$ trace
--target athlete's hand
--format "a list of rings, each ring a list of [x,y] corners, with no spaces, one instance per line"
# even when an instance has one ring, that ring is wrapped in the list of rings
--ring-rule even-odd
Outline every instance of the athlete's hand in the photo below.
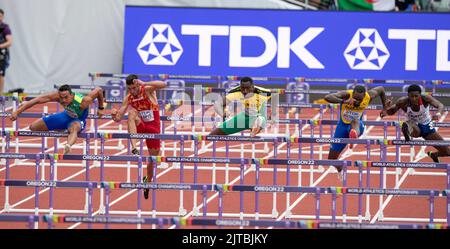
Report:
[[[17,119],[18,113],[17,111],[14,111],[11,115],[10,117],[11,121],[15,121]]]
[[[262,129],[263,120],[262,117],[257,117],[255,121],[254,122],[251,132],[251,137],[255,137]]]
[[[121,119],[122,118],[117,109],[113,108],[111,110],[111,114],[112,118],[115,122],[119,122]]]
[[[382,118],[388,115],[387,112],[387,110],[382,109],[384,110],[380,111],[380,117]]]
[[[441,113],[436,113],[432,116],[432,120],[437,121],[439,120],[442,115]]]

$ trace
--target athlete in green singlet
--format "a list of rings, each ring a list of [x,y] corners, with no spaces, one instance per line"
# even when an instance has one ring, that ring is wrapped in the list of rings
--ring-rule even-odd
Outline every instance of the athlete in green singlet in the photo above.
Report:
[[[18,115],[21,113],[37,104],[43,104],[49,102],[58,102],[63,106],[65,111],[48,115],[33,122],[29,127],[31,131],[68,130],[69,134],[67,143],[64,149],[64,154],[69,153],[72,145],[76,142],[77,134],[85,128],[90,104],[93,103],[94,99],[98,99],[99,106],[97,114],[101,117],[104,109],[103,104],[104,100],[103,89],[98,86],[86,95],[73,92],[69,85],[61,85],[57,91],[41,95],[29,101],[23,103],[10,117],[12,121],[16,120]]]

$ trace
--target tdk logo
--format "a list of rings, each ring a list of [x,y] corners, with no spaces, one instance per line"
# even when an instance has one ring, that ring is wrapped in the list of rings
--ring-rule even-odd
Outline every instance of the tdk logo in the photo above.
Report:
[[[362,29],[357,30],[352,39],[348,45],[344,53],[344,56],[351,69],[366,70],[381,70],[388,59],[390,54],[376,29]]]
[[[177,38],[170,25],[166,24],[152,24],[148,29],[146,33],[137,48],[137,52],[138,52],[144,64],[149,65],[175,65],[183,52],[183,49],[180,44]]]
[[[211,66],[211,51],[212,43],[213,37],[218,37],[229,36],[229,67],[262,67],[270,63],[277,56],[277,68],[289,68],[290,62],[291,50],[308,68],[315,69],[324,69],[324,65],[311,53],[305,47],[320,34],[325,29],[322,27],[310,27],[298,37],[291,37],[291,27],[278,27],[276,36],[269,30],[263,27],[257,26],[238,26],[216,25],[181,25],[182,35],[189,35],[198,36],[198,49],[199,53],[198,66]],[[265,49],[260,55],[254,56],[243,56],[243,50],[242,41],[245,36],[250,37],[256,37],[262,40],[265,45]]]
[[[292,36],[290,31],[296,27],[279,26],[275,31],[259,26],[202,25],[180,24],[181,34],[177,34],[179,38],[196,40],[198,44],[183,48],[198,51],[198,57],[183,61],[184,67],[216,67],[212,63],[212,59],[215,55],[214,51],[221,50],[228,50],[228,68],[262,68],[275,61],[276,68],[291,68],[291,60],[300,60],[308,69],[323,70],[342,61],[345,67],[347,66],[353,70],[381,70],[388,65],[389,58],[404,56],[404,64],[395,66],[402,66],[405,71],[419,71],[418,61],[424,52],[420,52],[422,41],[434,41],[436,47],[435,64],[435,71],[450,71],[449,50],[450,30],[416,29],[387,29],[387,37],[381,37],[379,30],[372,28],[358,28],[352,37],[333,37],[327,36],[325,27],[307,27],[299,36]],[[176,64],[183,53],[183,49],[170,24],[151,24],[136,49],[145,65],[165,65],[172,66]],[[311,51],[307,48],[309,44],[322,44],[326,46],[333,43],[333,39],[344,39],[344,44],[348,44],[346,48],[341,47],[325,54],[323,51]],[[257,38],[263,42],[265,48],[258,54],[249,56],[246,50],[252,45],[243,42],[246,37]],[[213,43],[220,39],[228,39],[228,46],[220,47]],[[401,44],[403,51],[388,49],[392,43]]]

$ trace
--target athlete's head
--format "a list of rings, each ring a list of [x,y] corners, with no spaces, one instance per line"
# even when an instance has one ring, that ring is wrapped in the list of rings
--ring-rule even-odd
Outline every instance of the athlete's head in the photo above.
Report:
[[[66,84],[59,86],[58,91],[60,104],[64,106],[67,106],[71,104],[74,98],[74,94],[70,86]]]
[[[134,96],[140,95],[139,94],[140,90],[140,86],[138,82],[138,78],[137,75],[133,74],[131,74],[127,76],[126,81],[127,89],[130,94]]]
[[[254,84],[252,78],[248,77],[242,77],[240,81],[240,86],[241,92],[244,96],[244,98],[247,94],[255,92],[254,91]]]
[[[366,92],[366,88],[364,86],[360,85],[356,85],[353,90],[353,98],[354,100],[353,105],[356,106],[360,106],[365,96]]]
[[[419,103],[419,99],[421,96],[421,92],[422,90],[420,86],[415,84],[413,84],[408,87],[408,97],[410,101],[414,104],[418,104]]]

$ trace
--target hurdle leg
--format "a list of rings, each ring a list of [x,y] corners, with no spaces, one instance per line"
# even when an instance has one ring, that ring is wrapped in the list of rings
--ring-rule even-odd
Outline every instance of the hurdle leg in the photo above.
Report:
[[[106,189],[102,188],[100,190],[100,199],[99,208],[98,210],[99,214],[104,214],[105,212],[105,200],[104,202],[105,196],[105,190]],[[101,161],[100,162],[100,182],[102,182],[105,180],[104,177],[104,160],[103,160]],[[100,155],[104,156],[104,150],[105,144],[104,146],[105,141],[104,136],[101,136],[100,139],[101,140],[100,145]],[[95,142],[97,142],[97,139],[95,139]]]
[[[322,160],[323,158],[323,145],[321,142],[319,145],[319,159]],[[323,120],[323,115],[324,111],[323,109],[323,105],[321,105],[320,108],[319,115],[319,119],[322,120]],[[322,138],[323,138],[323,125],[320,124],[319,129],[319,137]],[[320,172],[322,172],[324,171],[324,167],[321,165],[319,165],[318,168]]]
[[[1,130],[2,134],[1,136],[2,140],[2,147],[1,152],[4,153],[5,153],[5,138],[2,136],[4,136],[6,131],[5,130],[6,123],[5,122],[5,116],[2,116],[1,118],[2,126]],[[5,113],[5,101],[3,97],[1,95],[0,97],[0,102],[1,108],[3,113]],[[0,158],[0,164],[3,164],[6,160],[2,158],[1,160]]]
[[[430,206],[429,204],[429,222],[432,223],[434,222],[434,193],[433,191],[430,191],[429,202]]]
[[[185,208],[184,207],[184,191],[182,190],[180,190],[179,195],[180,193],[179,202],[179,215],[182,216],[186,214],[187,212]],[[184,183],[184,164],[185,163],[181,162],[179,167],[180,169],[180,183]],[[182,136],[180,143],[180,156],[183,157],[184,157],[184,147],[185,149],[184,140]],[[156,172],[154,175],[156,176]],[[156,177],[155,178],[156,180]]]
[[[198,216],[199,212],[199,209],[197,203],[197,190],[194,190],[193,195],[193,216]],[[194,156],[196,159],[198,156],[198,150],[199,144],[198,137],[195,137],[194,142],[195,143]],[[197,162],[194,162],[194,184],[197,184],[197,174],[198,166]]]
[[[131,182],[131,162],[129,161],[127,161],[127,181],[128,183]],[[128,138],[127,141],[127,155],[130,155],[131,154],[130,150],[131,146],[131,139]]]
[[[162,139],[161,142],[161,156],[164,157],[166,156],[165,144],[166,144],[164,139]],[[165,134],[165,127],[164,123],[165,125],[164,121],[161,121],[161,128],[160,132],[161,134]]]
[[[45,158],[42,158],[41,163],[41,169],[42,171],[41,176],[41,180],[44,181],[45,179]],[[46,146],[46,137],[42,137],[41,140],[41,153],[44,154],[45,154]],[[16,144],[18,144],[18,137],[16,137]],[[48,107],[46,106],[45,105],[44,110],[49,110],[45,107]],[[16,146],[16,150],[17,150],[18,150],[18,146]],[[16,153],[20,153],[17,151],[16,152]],[[45,113],[44,111],[43,115],[44,117],[44,113]]]
[[[55,166],[54,171],[54,176],[56,182],[58,178],[57,177],[57,171],[58,161],[56,158],[54,161]],[[57,154],[58,146],[58,141],[56,137],[52,140],[54,140],[54,154]]]
[[[320,189],[321,188],[317,187],[315,192],[316,206],[316,211],[315,209],[316,213],[316,221],[317,223],[320,219],[320,198],[321,192],[320,194]]]
[[[244,147],[243,143],[240,143],[241,155],[240,153],[241,158],[244,158]],[[242,131],[240,135],[243,136],[244,136],[244,134]]]
[[[213,162],[212,167],[212,184],[216,184],[216,164],[217,163]],[[216,141],[212,141],[213,145],[211,146],[213,146],[212,157],[215,158],[216,158]]]
[[[402,172],[402,169],[399,167],[398,166],[395,170],[395,186],[398,186],[399,178]],[[396,160],[397,162],[401,162],[402,155],[401,146],[397,145],[396,146]],[[400,139],[400,123],[397,122],[396,125],[396,138],[397,140]]]
[[[260,173],[260,168],[259,161],[257,160],[255,160],[255,169],[256,167],[255,174],[255,185],[257,186],[259,185]],[[255,192],[255,220],[259,220],[259,192]],[[258,226],[254,227],[257,229],[258,229]]]
[[[87,188],[85,190],[85,202],[84,213],[86,213],[86,215],[89,211],[89,192]],[[85,181],[90,181],[90,165],[89,160],[84,160],[85,164],[85,168],[86,172]],[[89,134],[86,138],[85,143],[85,147],[84,145],[85,150],[85,154],[89,154],[90,150],[90,138]]]
[[[387,173],[387,168],[381,167],[380,170],[380,188],[385,189],[386,189]],[[378,219],[379,221],[383,221],[384,218],[383,209],[384,195],[380,195],[379,198],[379,214]],[[387,154],[386,149],[387,151],[387,146],[383,143],[381,143],[380,148],[380,161],[387,161]],[[386,138],[387,138],[386,134],[385,137]]]
[[[298,168],[298,187],[302,187],[302,167],[299,163]],[[300,141],[298,144],[298,159],[301,160],[302,160],[302,144]],[[299,139],[302,135],[302,122],[300,119],[299,126],[298,135]]]
[[[18,98],[18,94],[16,93],[15,92],[13,96],[17,98],[16,99],[14,106],[13,104],[13,111],[16,111],[18,108],[19,102]],[[13,122],[13,130],[18,131],[19,129],[19,121],[18,119]],[[15,139],[16,146],[15,147],[15,153],[19,153],[19,139],[17,136]],[[15,162],[16,164],[18,160],[16,158]],[[44,107],[44,112],[45,110],[45,105]]]
[[[137,192],[138,192],[137,195],[137,218],[141,218],[142,213],[141,204],[141,198],[143,193],[143,189],[139,188]],[[138,179],[137,183],[141,183],[143,182],[142,179],[142,157],[139,157],[138,162],[138,173],[137,175]],[[142,153],[142,141],[143,140],[139,139],[140,149],[141,155]],[[137,229],[141,229],[142,226],[139,222],[137,225]]]
[[[34,193],[35,195],[35,208],[34,213],[35,215],[39,215],[39,187],[37,186],[36,185]],[[35,176],[35,180],[38,181],[39,179],[39,157],[37,154],[36,158],[35,163],[36,161]],[[34,224],[34,228],[37,229],[38,229],[39,222],[35,222]],[[9,178],[7,174],[7,179]]]
[[[10,210],[9,197],[9,186],[5,186],[5,199],[4,210],[7,212],[11,211]],[[5,159],[5,179],[7,180],[9,179],[10,171],[10,166],[9,168],[10,161],[9,159]],[[8,132],[6,135],[5,141],[6,139],[6,148],[5,146],[6,152],[9,152],[10,140],[10,135]],[[36,164],[37,170],[37,175],[38,173],[38,164]]]
[[[360,192],[358,195],[358,222],[361,223],[362,223],[362,195]],[[363,175],[362,170],[362,164],[360,164],[358,168],[358,187],[360,188],[364,187],[362,185],[362,179]]]
[[[285,216],[286,218],[290,218],[291,214],[290,205],[290,192],[287,192],[286,195],[286,205]],[[290,186],[290,165],[286,165],[286,185],[289,186]],[[287,141],[287,145],[286,154],[288,161],[290,158],[290,151],[291,143],[289,139]],[[286,137],[290,137],[288,132],[286,135]]]
[[[343,205],[342,210],[342,222],[347,222],[347,195],[346,191],[344,191],[342,197],[342,201]],[[343,167],[343,187],[346,188],[347,188],[347,166]],[[344,161],[345,164],[348,165],[347,162],[348,161]]]
[[[229,163],[226,163],[225,166],[225,183],[229,184]],[[225,150],[226,153],[225,153],[226,158],[229,158],[229,142],[227,141],[225,141],[225,145],[226,149],[225,148],[226,152]]]
[[[156,206],[157,201],[156,200],[156,190],[154,189],[152,189],[152,218],[156,218],[157,207]],[[153,182],[156,183],[157,183],[157,164],[156,160],[152,162],[149,162],[153,164]],[[152,224],[152,229],[155,229],[156,227],[156,225],[154,224]],[[148,168],[148,163],[146,163],[146,164]],[[156,157],[151,157],[154,158]]]
[[[370,213],[370,196],[368,193],[366,196],[366,206],[365,219],[369,221],[370,221],[371,214]],[[367,166],[366,171],[366,187],[369,188],[370,188],[370,168],[371,167]],[[371,153],[370,155],[371,146],[369,140],[367,143],[367,161],[370,161],[371,159]]]
[[[278,217],[279,213],[277,210],[277,194],[275,191],[273,194],[273,202],[272,217],[274,218]],[[273,183],[275,187],[277,184],[277,165],[275,164],[273,164]],[[275,139],[273,143],[274,149],[274,157],[276,160],[277,156],[277,150],[278,144],[276,140]]]
[[[52,216],[53,216],[54,211],[53,208],[54,190],[54,187],[52,186],[50,186],[49,189],[49,215]],[[55,181],[54,174],[54,169],[55,167],[54,162],[54,158],[51,156],[49,160],[50,160],[50,181]],[[51,227],[51,222],[48,223],[49,227],[50,229]]]
[[[314,166],[312,165],[310,165],[310,181],[309,185],[312,186],[313,186],[314,180]],[[314,153],[314,147],[313,143],[310,143],[310,160],[314,160],[314,156],[313,151]],[[314,123],[311,123],[310,128],[311,126],[311,138],[314,138],[314,127],[315,127]]]
[[[243,191],[241,191],[239,192],[240,200],[240,219],[242,220],[244,217],[244,195]],[[245,165],[244,162],[244,158],[241,158],[240,169],[240,184],[243,185],[244,185],[244,169]]]

